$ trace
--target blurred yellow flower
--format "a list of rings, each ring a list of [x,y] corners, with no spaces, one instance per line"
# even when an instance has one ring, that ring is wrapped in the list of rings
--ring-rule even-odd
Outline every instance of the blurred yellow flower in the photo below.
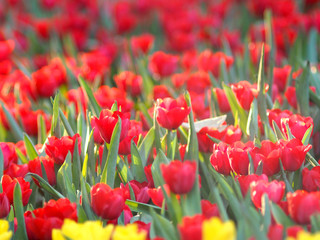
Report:
[[[77,223],[69,219],[66,219],[61,229],[54,229],[52,233],[52,239],[55,240],[63,240],[67,239],[76,240],[88,240],[92,239],[101,240],[109,240],[112,234],[112,233],[114,226],[112,225],[108,225],[105,227],[102,226],[102,222],[98,221],[88,221],[84,223]]]
[[[300,231],[299,233],[298,231],[297,238],[289,237],[288,236],[287,240],[319,240],[320,238],[320,232],[315,233],[311,233],[304,231]]]
[[[112,239],[115,240],[128,240],[126,239],[135,240],[145,240],[146,238],[146,232],[144,231],[140,231],[139,233],[138,226],[135,224],[129,224],[125,226],[116,226],[115,229],[114,234]]]
[[[202,228],[203,234],[203,240],[213,240],[211,239],[218,240],[232,240],[236,239],[236,229],[234,224],[232,221],[222,222],[219,218],[215,217],[212,218],[204,221],[203,224]]]
[[[12,231],[9,231],[9,225],[8,221],[4,220],[0,220],[0,240],[7,240],[11,239],[12,233]]]

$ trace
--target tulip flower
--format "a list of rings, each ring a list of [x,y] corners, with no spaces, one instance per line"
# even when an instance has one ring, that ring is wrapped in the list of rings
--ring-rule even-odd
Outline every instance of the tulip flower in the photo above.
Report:
[[[255,181],[250,184],[251,190],[251,198],[254,204],[257,208],[261,208],[262,204],[262,198],[264,194],[267,194],[269,199],[270,200],[276,203],[281,202],[279,201],[283,198],[285,191],[285,183],[281,181],[279,182],[275,180],[271,182],[269,182],[265,180],[261,180],[259,181]]]
[[[123,210],[125,205],[125,202],[122,190],[118,189],[111,189],[107,184],[101,183],[92,186],[90,193],[91,195],[91,206],[93,210],[96,214],[104,219],[111,220],[118,218]]]
[[[302,171],[302,185],[303,189],[309,192],[315,191],[319,191],[320,187],[320,166],[315,166],[317,167],[313,167],[310,171],[308,168],[304,168]]]
[[[239,141],[240,142],[235,142],[235,143],[228,147],[227,152],[231,168],[234,171],[238,174],[243,175],[247,175],[248,173],[249,161],[248,152],[250,153],[254,147],[252,142],[243,143]],[[253,162],[255,168],[257,167],[257,163]]]
[[[213,153],[210,157],[210,161],[215,170],[220,173],[226,175],[230,175],[231,170],[232,171],[227,153],[227,149],[228,145],[226,143],[222,142],[218,143],[220,144],[214,144],[213,147]]]
[[[174,130],[178,128],[189,114],[191,110],[183,99],[179,100],[181,99],[176,100],[171,98],[166,98],[162,100],[158,99],[155,111],[156,111],[156,118],[160,126],[169,130]]]
[[[131,39],[131,44],[132,50],[136,55],[140,53],[147,54],[152,47],[154,40],[154,36],[150,34],[146,33],[148,34],[144,34],[137,36],[133,36]]]
[[[105,142],[110,143],[111,139],[115,126],[116,125],[118,121],[118,117],[120,117],[121,121],[121,126],[120,141],[121,141],[127,136],[130,125],[130,114],[117,111],[112,112],[111,110],[105,109],[101,111],[99,118],[95,117],[94,116],[95,122],[102,138]]]
[[[20,177],[12,179],[11,177],[7,175],[3,175],[1,181],[3,191],[7,196],[9,200],[10,204],[13,204],[13,197],[14,189],[16,185],[16,183],[19,183],[20,185],[22,196],[22,202],[25,207],[28,204],[29,198],[32,192],[32,189],[30,189],[30,183],[25,181],[24,179]]]
[[[261,180],[268,181],[268,177],[264,174],[260,175],[252,174],[251,175],[243,176],[237,176],[237,180],[238,180],[243,197],[245,197],[248,192],[250,188],[250,186],[252,182]]]
[[[114,80],[118,88],[126,92],[126,93],[130,93],[131,96],[136,97],[140,95],[142,90],[142,77],[139,75],[137,75],[132,72],[128,71],[124,71],[115,76],[114,75]]]
[[[149,68],[152,73],[160,78],[167,77],[174,73],[177,67],[178,62],[179,58],[176,56],[164,53],[164,52],[159,51],[154,53],[153,54],[150,58],[149,64]]]
[[[75,144],[76,139],[78,139],[78,144],[79,156],[81,152],[81,138],[79,134],[76,134],[72,137],[68,136],[64,136],[60,138],[60,139],[54,136],[48,138],[48,143],[46,143],[45,150],[46,154],[50,157],[53,158],[54,162],[59,165],[63,164],[68,153],[70,152],[72,156],[73,156]]]
[[[280,165],[279,160],[281,156],[281,149],[277,144],[272,142],[268,140],[265,140],[261,142],[261,146],[260,148],[256,147],[251,151],[252,156],[255,160],[254,161],[258,163],[262,160],[263,168],[263,173],[267,175],[267,176],[271,176],[279,172],[280,170]]]
[[[77,207],[76,203],[72,203],[67,199],[60,199],[56,201],[51,199],[49,202],[45,203],[43,208],[39,208],[32,211],[28,211],[24,214],[27,233],[29,239],[51,239],[53,229],[60,229],[62,226],[65,219],[70,219],[74,221],[78,221],[77,214]]]
[[[209,201],[204,199],[201,200],[201,204],[202,214],[204,215],[206,219],[209,219],[213,217],[220,217],[219,209],[217,204],[213,204]]]
[[[205,219],[203,215],[199,214],[198,214],[191,217],[187,216],[182,219],[182,223],[178,225],[179,233],[180,231],[181,240],[201,240],[202,238],[202,224],[204,220]]]
[[[148,184],[147,182],[143,182],[141,183],[135,180],[131,180],[124,186],[121,182],[121,188],[124,189],[125,189],[125,198],[127,199],[131,199],[130,194],[130,190],[129,183],[135,195],[135,200],[138,202],[144,203],[148,203],[150,199],[150,197],[148,193]]]
[[[282,139],[278,141],[278,143],[282,150],[281,162],[282,162],[284,170],[291,171],[295,171],[299,169],[304,161],[307,153],[312,147],[310,144],[306,145],[307,146],[303,145],[301,141],[295,138],[288,141],[282,140]]]
[[[10,211],[10,203],[8,198],[6,194],[7,193],[0,193],[0,218],[3,219],[1,218],[6,218],[8,215]]]
[[[0,144],[0,148],[2,152],[3,156],[3,165],[4,169],[7,169],[11,163],[17,163],[18,159],[18,157],[15,151],[15,145],[13,143],[1,142]]]
[[[297,190],[297,191],[293,193],[289,192],[287,194],[288,208],[290,216],[295,221],[299,224],[309,224],[311,215],[313,215],[317,213],[320,213],[320,192],[313,192],[309,193],[302,190]]]
[[[37,158],[33,160],[28,162],[29,171],[43,177],[43,174],[41,164],[43,164],[48,181],[50,185],[55,185],[56,183],[56,176],[54,168],[54,161],[53,159],[49,157],[45,157],[41,156],[42,157],[37,157]],[[38,181],[35,180],[35,181],[37,183],[38,187],[39,185]]]
[[[163,177],[166,183],[169,187],[172,192],[176,194],[185,194],[189,192],[190,192],[194,185],[196,174],[196,170],[197,166],[195,161],[186,161],[182,162],[178,160],[174,160],[167,165],[163,164],[160,165],[161,171],[163,175]]]

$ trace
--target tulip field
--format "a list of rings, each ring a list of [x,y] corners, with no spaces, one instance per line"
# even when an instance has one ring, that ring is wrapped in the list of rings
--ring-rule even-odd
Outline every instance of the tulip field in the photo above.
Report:
[[[320,240],[320,0],[0,0],[0,240],[128,240],[203,240]]]

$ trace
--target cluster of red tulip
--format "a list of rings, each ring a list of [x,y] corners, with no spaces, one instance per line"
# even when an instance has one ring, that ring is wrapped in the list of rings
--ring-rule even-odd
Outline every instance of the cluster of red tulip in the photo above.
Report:
[[[320,238],[320,145],[320,69],[319,58],[320,20],[320,0],[295,0],[155,0],[84,1],[74,0],[4,0],[0,6],[0,217],[10,224],[5,231],[0,222],[0,239],[6,230],[8,239],[58,239],[55,230],[64,229],[68,219],[78,223],[99,221],[100,226],[136,224],[140,238],[129,231],[120,236],[115,233],[103,239],[197,239],[312,239]]]

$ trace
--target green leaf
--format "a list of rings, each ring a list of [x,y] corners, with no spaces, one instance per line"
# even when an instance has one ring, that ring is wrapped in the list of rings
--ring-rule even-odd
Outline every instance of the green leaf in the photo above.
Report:
[[[81,170],[81,166],[79,152],[78,142],[78,138],[76,138],[74,146],[73,158],[72,167],[72,181],[75,187],[75,189],[80,189],[80,182]]]
[[[111,138],[107,160],[102,173],[101,182],[104,183],[108,184],[111,188],[114,188],[114,182],[115,178],[116,170],[117,159],[119,146],[121,129],[121,121],[120,117],[118,117],[118,121],[113,130],[112,136]]]
[[[315,233],[320,231],[320,214],[315,214],[311,216],[311,227],[312,233]]]
[[[262,199],[262,207],[263,223],[263,227],[265,232],[267,233],[271,224],[271,213],[269,199],[267,194],[263,194]]]
[[[307,130],[304,135],[302,139],[302,143],[305,145],[308,145],[310,137],[311,137],[311,134],[313,129],[313,125],[311,125]]]
[[[82,206],[87,216],[88,220],[96,220],[96,217],[91,208],[90,201],[89,202],[88,192],[86,187],[86,183],[83,177],[81,177],[81,184],[82,202]]]
[[[297,99],[298,111],[301,115],[305,116],[309,116],[309,88],[310,68],[310,64],[308,61],[307,64],[304,68],[303,72],[296,83],[296,95]]]
[[[255,136],[258,137],[259,135],[258,118],[258,110],[257,101],[258,100],[254,99],[251,105],[251,106],[248,117],[246,132],[248,136],[249,136],[251,141],[253,140]]]
[[[46,129],[46,125],[43,117],[40,113],[38,116],[37,122],[38,126],[38,143],[40,144],[44,144],[45,141],[47,137]]]
[[[146,166],[147,161],[150,153],[152,149],[154,141],[155,141],[155,129],[153,126],[148,132],[144,138],[142,142],[138,148],[139,150],[139,152],[143,166]]]
[[[81,86],[85,91],[88,97],[90,105],[92,109],[94,114],[97,116],[99,116],[101,111],[101,108],[97,102],[95,98],[91,89],[83,78],[80,76],[78,79],[79,82]]]
[[[62,122],[69,136],[74,136],[75,134],[70,124],[60,108],[59,109],[59,115]]]
[[[243,132],[245,133],[246,132],[247,122],[248,117],[246,112],[245,111],[239,104],[233,92],[230,87],[224,84],[223,83],[223,88],[227,97],[233,115],[235,119],[236,122],[238,120],[237,117],[238,115],[239,119],[239,124],[242,131]]]
[[[23,136],[26,149],[27,157],[28,155],[29,160],[32,160],[38,157],[38,154],[31,140],[28,135],[24,133]]]
[[[317,30],[314,28],[313,27],[310,31],[308,38],[308,43],[306,44],[307,48],[307,53],[308,57],[307,58],[310,62],[315,64],[318,63],[317,51],[318,47],[317,37],[318,35]]]
[[[263,44],[261,51],[261,55],[259,64],[259,68],[257,81],[258,89],[257,89],[259,93],[258,94],[258,110],[261,120],[264,124],[268,124],[267,112],[266,99],[265,87],[264,74],[263,76],[264,70],[264,46]]]
[[[56,95],[56,96],[53,102],[53,113],[52,118],[51,129],[50,131],[52,136],[55,136],[58,129],[56,129],[59,118],[59,102],[60,96],[59,91]]]
[[[279,159],[280,165],[281,174],[286,186],[287,191],[290,192],[294,192],[292,188],[292,184],[288,181],[286,174],[283,167],[282,161]]]
[[[117,161],[117,169],[121,177],[122,182],[126,183],[134,179],[133,174],[132,176],[131,170],[123,160],[118,156]]]
[[[25,155],[19,150],[21,149],[16,148],[15,150],[18,156],[23,164],[27,164],[29,162]]]
[[[30,172],[26,174],[30,176],[38,181],[42,189],[49,193],[54,197],[58,199],[61,198],[65,198],[65,196],[64,196],[50,185],[50,184],[41,177],[38,175]]]
[[[154,229],[156,234],[168,240],[174,240],[179,239],[178,235],[172,223],[165,218],[157,214],[152,210],[151,211],[151,215],[153,219],[152,226]]]
[[[5,115],[8,122],[14,138],[18,141],[23,140],[23,133],[20,127],[17,123],[16,121],[7,108],[6,108],[4,103],[0,100],[0,103]]]
[[[69,152],[66,157],[65,161],[64,162],[58,171],[57,176],[57,185],[60,190],[66,197],[70,199],[71,202],[76,202],[77,198],[76,195],[75,190],[72,183],[72,170],[71,157],[71,153]]]
[[[130,200],[126,200],[126,204],[131,210],[132,211],[137,212],[141,212],[145,213],[150,214],[150,209],[152,209],[156,212],[160,214],[161,210],[161,208],[153,205],[141,203],[136,201]]]
[[[20,184],[17,182],[14,188],[14,194],[13,199],[15,215],[17,219],[18,224],[17,229],[14,235],[14,239],[18,239],[19,240],[21,239],[26,240],[28,239],[27,234],[25,222],[24,217],[24,210],[22,200],[22,196]]]
[[[144,173],[144,168],[143,166],[141,157],[139,153],[138,149],[133,140],[131,142],[131,156],[132,162],[131,166],[133,171],[134,177],[134,179],[140,182],[146,181],[146,177]]]
[[[160,164],[169,164],[169,161],[161,149],[160,149],[153,163],[151,168],[152,174],[154,181],[155,187],[157,187],[163,184],[163,182],[161,182],[162,177],[161,176]]]
[[[283,225],[285,229],[286,228],[295,225],[295,224],[292,220],[292,219],[287,216],[279,206],[275,203],[270,202],[271,207],[271,211],[273,216],[277,223]]]

